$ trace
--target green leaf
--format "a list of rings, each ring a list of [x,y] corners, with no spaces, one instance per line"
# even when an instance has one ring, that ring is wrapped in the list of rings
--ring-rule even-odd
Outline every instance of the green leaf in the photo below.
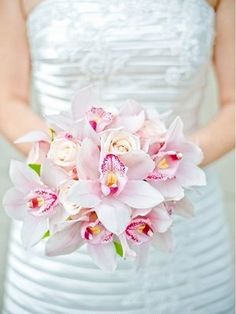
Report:
[[[50,237],[50,231],[48,229],[43,236],[42,239],[44,239]]]
[[[123,257],[123,250],[122,246],[119,242],[115,241],[113,242],[115,247],[116,252],[119,256]]]
[[[54,140],[56,133],[54,129],[50,128],[51,136],[51,141],[55,141]]]
[[[41,165],[39,164],[28,164],[28,166],[32,169],[40,176]]]

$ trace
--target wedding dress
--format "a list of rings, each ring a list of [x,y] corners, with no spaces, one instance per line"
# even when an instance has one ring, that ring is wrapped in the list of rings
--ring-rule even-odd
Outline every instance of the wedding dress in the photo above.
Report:
[[[178,115],[183,119],[187,134],[192,132],[199,127],[199,113],[202,98],[206,84],[206,76],[211,61],[215,31],[215,12],[205,0],[43,0],[31,13],[27,21],[27,26],[32,59],[33,96],[35,104],[42,114],[52,114],[67,109],[76,89],[95,83],[99,86],[104,103],[118,105],[125,99],[135,99],[145,106],[156,108],[161,112],[172,110],[171,119]],[[54,258],[44,258],[40,245],[31,252],[23,251],[20,238],[20,224],[13,224],[7,272],[4,314],[102,314],[108,313],[145,314],[224,314],[233,313],[233,292],[230,247],[221,194],[214,165],[206,169],[208,183],[206,187],[187,193],[195,208],[195,218],[189,219],[176,217],[173,229],[176,245],[174,252],[170,254],[165,254],[155,250],[150,252],[146,266],[137,273],[132,263],[120,259],[118,270],[112,274],[103,272],[93,263],[84,246],[73,254]]]

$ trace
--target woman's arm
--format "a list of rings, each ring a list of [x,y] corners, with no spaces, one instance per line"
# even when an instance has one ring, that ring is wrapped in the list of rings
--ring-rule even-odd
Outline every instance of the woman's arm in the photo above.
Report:
[[[38,129],[47,130],[47,128],[44,121],[32,111],[29,105],[30,75],[30,59],[27,39],[25,18],[21,6],[20,0],[0,0],[0,42],[1,44],[0,51],[0,132],[11,142],[12,142],[22,135],[32,130]],[[17,145],[17,147],[22,153],[27,154],[31,146],[26,144]]]
[[[220,0],[216,14],[216,41],[214,55],[214,61],[219,87],[220,102],[221,106],[219,111],[215,117],[206,126],[195,133],[192,137],[201,147],[205,155],[202,166],[205,166],[216,160],[231,150],[232,150],[235,144],[234,125],[235,121],[235,78],[234,80],[235,67],[234,58],[235,54],[234,50],[235,46],[234,35],[234,0]]]

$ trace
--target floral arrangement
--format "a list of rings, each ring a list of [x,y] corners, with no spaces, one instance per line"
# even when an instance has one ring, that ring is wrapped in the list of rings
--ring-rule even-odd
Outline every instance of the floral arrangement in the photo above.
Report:
[[[187,140],[183,133],[183,123],[178,116],[167,129],[164,116],[152,109],[145,109],[135,101],[128,100],[118,109],[109,110],[100,104],[93,88],[89,87],[79,91],[73,101],[70,112],[64,112],[46,117],[51,127],[50,132],[34,131],[18,139],[16,143],[32,142],[33,146],[26,162],[11,161],[9,173],[14,187],[7,191],[3,200],[5,211],[11,218],[23,221],[22,232],[22,241],[25,248],[30,248],[41,241],[45,241],[45,254],[51,256],[70,254],[86,244],[93,261],[103,270],[114,271],[119,257],[135,260],[138,266],[143,264],[150,246],[170,252],[173,246],[171,231],[174,213],[188,217],[193,214],[191,203],[185,197],[185,189],[206,184],[204,172],[198,167],[203,157],[199,147]]]

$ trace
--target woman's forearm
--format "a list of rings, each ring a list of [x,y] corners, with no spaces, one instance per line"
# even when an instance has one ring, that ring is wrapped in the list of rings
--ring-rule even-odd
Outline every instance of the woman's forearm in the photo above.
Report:
[[[13,144],[16,139],[28,132],[36,129],[48,131],[46,124],[41,117],[34,113],[28,105],[24,103],[19,100],[15,100],[10,102],[0,105],[0,132],[9,142]],[[31,144],[15,144],[16,148],[26,156],[30,150]]]
[[[201,166],[206,166],[211,163],[215,161],[234,148],[235,142],[235,107],[234,103],[230,103],[223,106],[221,110],[217,114],[207,125],[199,130],[194,134],[192,136],[193,141],[200,146],[204,154],[204,158]]]

